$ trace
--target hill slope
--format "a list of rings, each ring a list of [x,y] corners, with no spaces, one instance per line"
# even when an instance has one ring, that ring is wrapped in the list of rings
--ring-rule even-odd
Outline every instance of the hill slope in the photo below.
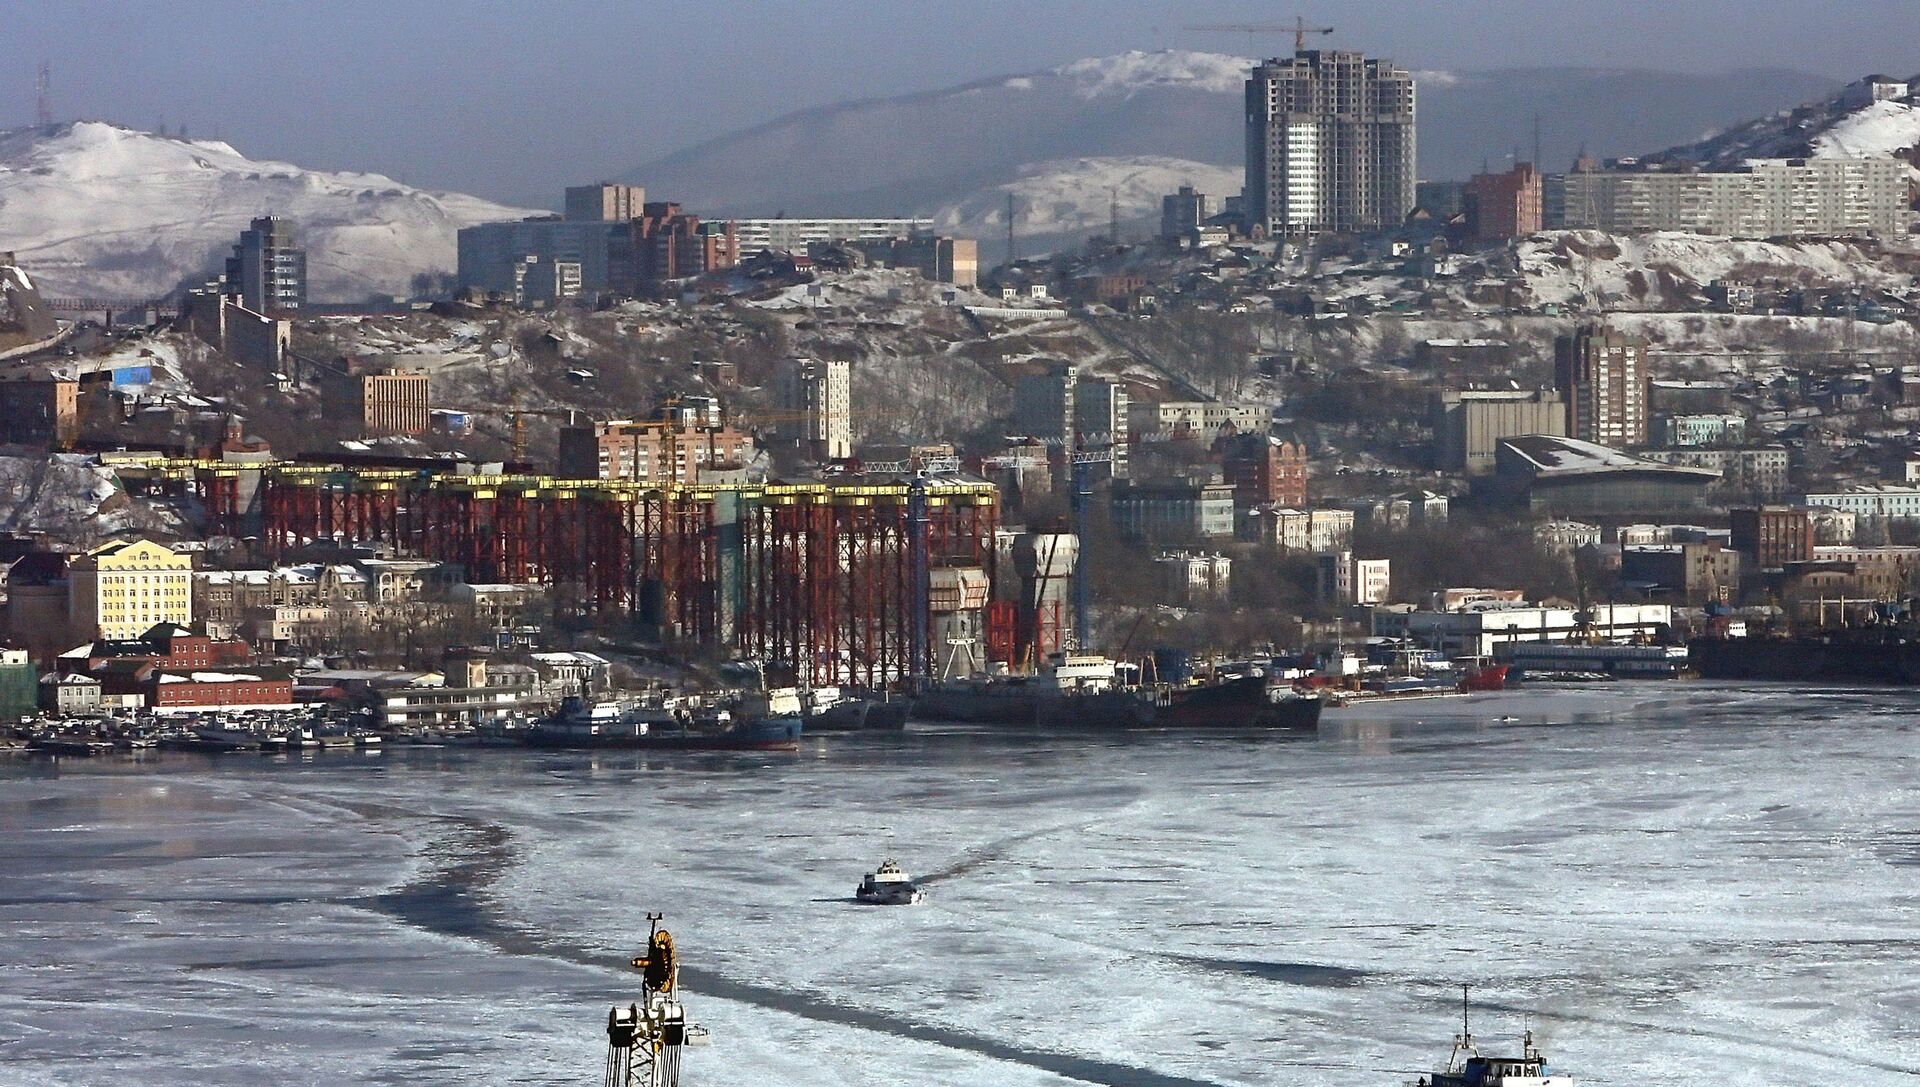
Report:
[[[379,174],[316,172],[285,163],[250,160],[226,143],[168,138],[97,122],[0,131],[0,251],[14,251],[48,296],[139,298],[156,296],[215,269],[253,217],[272,214],[292,219],[309,254],[310,295],[317,300],[357,300],[371,293],[404,293],[414,273],[454,269],[455,233],[460,226],[532,214],[464,195],[417,190]]]
[[[711,212],[733,214],[928,214],[949,222],[1004,228],[998,216],[984,212],[1011,185],[1020,194],[1044,173],[1050,190],[1074,189],[1087,197],[1082,205],[1050,207],[1052,223],[1107,223],[1110,185],[1101,183],[1120,159],[1182,160],[1181,172],[1237,175],[1243,158],[1242,88],[1251,60],[1222,54],[1162,50],[1087,59],[1040,72],[983,80],[936,92],[861,101],[803,111],[681,151],[635,169],[627,177],[663,199],[681,199]],[[1681,140],[1833,90],[1833,81],[1795,72],[1752,70],[1702,75],[1623,70],[1518,70],[1419,73],[1421,176],[1459,178],[1531,140],[1532,117],[1541,114],[1548,164],[1567,161],[1581,145],[1598,154],[1625,154]],[[1122,185],[1122,218],[1157,213],[1157,205],[1132,204]],[[1086,159],[1088,176],[1076,183],[1064,177],[1062,164]],[[1239,188],[1210,189],[1217,199]]]
[[[1920,99],[1913,97],[1861,106],[1845,104],[1839,94],[1831,94],[1739,124],[1697,141],[1672,147],[1647,157],[1659,161],[1687,160],[1717,169],[1729,169],[1750,158],[1858,157],[1894,155],[1913,161],[1920,144]]]

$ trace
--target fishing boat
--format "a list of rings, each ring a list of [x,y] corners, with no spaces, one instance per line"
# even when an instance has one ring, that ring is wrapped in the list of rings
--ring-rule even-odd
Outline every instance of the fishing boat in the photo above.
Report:
[[[1444,1069],[1433,1072],[1415,1081],[1410,1087],[1574,1087],[1574,1078],[1550,1073],[1546,1060],[1536,1045],[1531,1029],[1523,1032],[1520,1056],[1486,1056],[1478,1050],[1468,1025],[1468,987],[1462,985],[1462,1031],[1455,1037],[1452,1052]]]
[[[878,905],[911,905],[922,901],[924,896],[907,873],[893,859],[887,859],[874,871],[866,875],[855,891],[855,898],[862,903]]]

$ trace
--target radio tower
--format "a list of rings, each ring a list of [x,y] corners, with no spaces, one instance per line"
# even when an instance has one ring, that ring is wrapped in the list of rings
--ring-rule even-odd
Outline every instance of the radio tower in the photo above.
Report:
[[[38,68],[36,83],[36,125],[44,127],[53,124],[49,95],[50,87],[50,64],[43,59]]]

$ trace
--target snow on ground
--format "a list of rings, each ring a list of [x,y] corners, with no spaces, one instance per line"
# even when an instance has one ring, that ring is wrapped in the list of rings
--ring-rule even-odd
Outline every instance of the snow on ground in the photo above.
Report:
[[[98,122],[77,123],[0,131],[0,250],[15,250],[49,296],[144,298],[167,293],[185,279],[212,273],[253,217],[276,214],[293,220],[309,258],[310,294],[317,300],[358,300],[372,293],[406,293],[413,274],[455,268],[455,232],[462,226],[535,214],[461,194],[421,191],[379,174],[307,170],[287,163],[251,160],[226,143],[168,138]]]
[[[1678,284],[1697,288],[1721,278],[1770,279],[1904,289],[1912,283],[1911,276],[1893,267],[1861,245],[1841,241],[1813,240],[1783,242],[1735,239],[1675,232],[1614,236],[1595,231],[1549,231],[1518,243],[1520,266],[1536,302],[1566,304],[1597,295],[1628,303],[1641,302],[1654,306],[1672,303],[1658,281],[1662,272]]]
[[[132,531],[178,533],[183,527],[174,512],[125,495],[111,471],[80,455],[69,454],[37,455],[0,455],[0,532],[42,532],[57,540],[91,544],[114,534]]]
[[[986,188],[940,210],[935,217],[939,232],[982,238],[1005,236],[1007,195],[1013,193],[1018,231],[1024,235],[1049,235],[1106,230],[1115,198],[1124,223],[1159,214],[1160,198],[1186,184],[1213,195],[1237,190],[1242,180],[1240,168],[1160,156],[1114,156],[1061,159],[1023,165],[1015,180]]]
[[[0,767],[0,1037],[0,1084],[257,1083],[264,1070],[298,1067],[313,1082],[579,1083],[595,1075],[606,1005],[635,993],[625,961],[645,940],[647,910],[665,910],[682,952],[687,1004],[715,1042],[686,1056],[688,1082],[837,1087],[880,1080],[953,1084],[1303,1085],[1399,1083],[1445,1059],[1461,981],[1475,983],[1475,1034],[1504,1051],[1528,1021],[1561,1071],[1595,1084],[1909,1084],[1920,1072],[1911,935],[1920,886],[1913,692],[1816,692],[1628,684],[1573,693],[1531,693],[1339,711],[1317,739],[1151,736],[1091,742],[932,729],[897,737],[812,740],[800,758],[682,758],[417,751],[370,756],[160,757],[138,770],[114,762]],[[929,901],[913,909],[864,909],[848,901],[859,875],[890,854],[926,879]]]
[[[1239,95],[1255,62],[1251,59],[1221,54],[1183,50],[1129,51],[1117,55],[1083,59],[1052,69],[1048,74],[1066,80],[1075,96],[1088,99],[1109,96],[1127,97],[1149,88],[1186,87],[1210,93]]]
[[[1887,100],[1873,103],[1842,117],[1812,141],[1817,157],[1880,157],[1903,153],[1920,146],[1920,106],[1897,100]]]

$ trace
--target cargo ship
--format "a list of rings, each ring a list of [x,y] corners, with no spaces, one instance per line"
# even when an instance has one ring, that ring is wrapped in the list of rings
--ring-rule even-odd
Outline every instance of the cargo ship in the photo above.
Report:
[[[555,712],[534,722],[523,739],[526,746],[545,749],[716,751],[797,751],[804,724],[797,691],[788,688],[743,697],[734,707],[700,715],[659,706],[593,701],[582,695],[568,695]]]
[[[1909,685],[1920,684],[1920,638],[1898,629],[1873,627],[1835,630],[1788,637],[1702,638],[1689,644],[1690,663],[1699,676],[1709,679]]]

